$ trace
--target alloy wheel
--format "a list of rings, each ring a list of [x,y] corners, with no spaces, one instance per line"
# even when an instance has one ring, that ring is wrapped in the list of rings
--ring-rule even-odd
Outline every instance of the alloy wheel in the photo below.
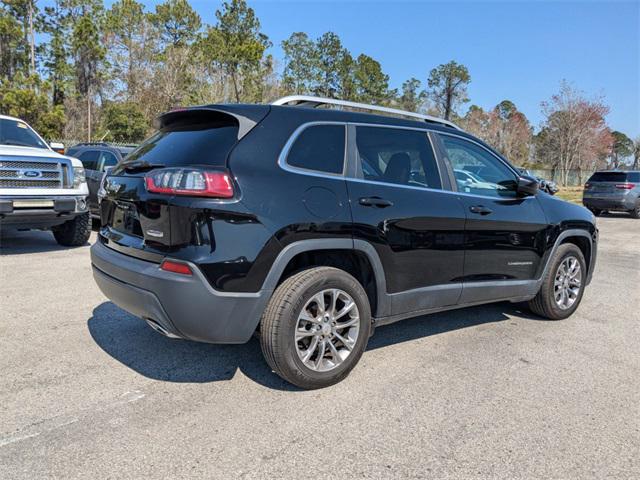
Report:
[[[556,273],[554,284],[554,295],[555,301],[558,307],[564,310],[571,308],[578,298],[582,284],[582,271],[578,259],[573,256],[568,256],[560,264]]]
[[[342,364],[351,353],[356,344],[360,330],[360,320],[358,307],[352,297],[341,289],[325,289],[312,297],[301,310],[296,324],[295,335],[295,343],[298,356],[304,365],[313,371],[322,372],[330,371]]]

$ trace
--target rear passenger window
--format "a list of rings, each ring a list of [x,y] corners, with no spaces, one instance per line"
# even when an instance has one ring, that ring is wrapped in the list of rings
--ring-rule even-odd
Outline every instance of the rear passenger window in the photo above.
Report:
[[[441,189],[441,182],[435,157],[428,138],[426,132],[394,128],[378,127],[357,127],[356,138],[359,175],[365,180],[419,187],[437,189]]]
[[[85,169],[92,170],[97,170],[97,166],[100,155],[100,151],[94,150],[90,150],[82,153],[77,157],[82,163]]]
[[[345,125],[315,125],[307,128],[297,137],[287,156],[287,164],[294,167],[333,174],[341,174],[343,170],[345,153]]]

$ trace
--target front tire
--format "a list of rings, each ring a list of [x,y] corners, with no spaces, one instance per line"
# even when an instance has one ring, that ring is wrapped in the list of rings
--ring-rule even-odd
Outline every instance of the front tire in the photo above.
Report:
[[[534,313],[551,320],[559,320],[567,318],[575,312],[581,301],[584,291],[587,274],[586,263],[581,250],[575,244],[567,243],[559,246],[550,261],[549,267],[544,276],[541,287],[536,297],[529,302],[529,307]]]
[[[369,301],[363,288],[357,280],[342,270],[330,267],[318,267],[302,271],[286,279],[275,291],[263,315],[261,322],[261,346],[265,359],[274,372],[287,381],[303,389],[314,389],[326,387],[342,381],[356,365],[366,348],[371,328],[371,315]]]
[[[86,212],[58,226],[52,228],[52,231],[57,243],[63,246],[80,246],[86,244],[89,239],[91,232],[91,221],[89,212]]]

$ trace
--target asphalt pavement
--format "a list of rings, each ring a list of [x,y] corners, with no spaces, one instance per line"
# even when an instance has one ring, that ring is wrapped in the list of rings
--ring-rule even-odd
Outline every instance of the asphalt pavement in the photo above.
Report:
[[[532,479],[640,478],[640,221],[621,215],[598,218],[600,241],[596,274],[577,313],[566,321],[544,321],[517,305],[503,303],[416,318],[378,329],[359,365],[343,383],[320,391],[299,391],[268,370],[255,339],[245,345],[217,346],[164,338],[134,317],[114,306],[100,293],[92,279],[88,247],[60,248],[47,232],[4,232],[0,239],[0,479],[73,478],[391,478]]]

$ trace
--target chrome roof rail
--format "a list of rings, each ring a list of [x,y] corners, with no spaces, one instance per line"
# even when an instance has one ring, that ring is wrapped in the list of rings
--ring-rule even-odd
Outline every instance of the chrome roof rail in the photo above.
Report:
[[[448,126],[459,130],[463,130],[452,122],[440,118],[408,111],[392,108],[334,99],[303,95],[291,95],[276,100],[270,105],[286,106],[286,105],[310,107],[313,108],[324,105],[334,105],[342,107],[353,108],[375,112],[379,112],[417,119],[427,122],[435,123]]]

